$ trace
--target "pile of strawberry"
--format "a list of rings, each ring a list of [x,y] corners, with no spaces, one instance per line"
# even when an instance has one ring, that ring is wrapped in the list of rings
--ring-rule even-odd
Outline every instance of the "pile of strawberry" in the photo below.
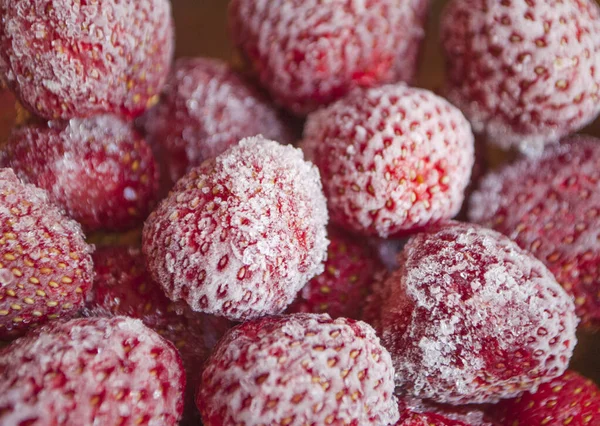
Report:
[[[219,60],[186,57],[173,62],[174,34],[170,0],[0,0],[0,101],[12,104],[14,95],[26,111],[0,152],[0,339],[8,342],[0,352],[0,425],[278,425],[431,426],[600,425],[600,389],[569,367],[579,331],[589,333],[600,327],[600,139],[571,135],[600,114],[600,9],[593,0],[451,0],[443,13],[441,43],[447,63],[447,83],[442,96],[409,85],[415,76],[428,0],[231,0],[229,20],[232,37],[253,72],[241,74]],[[516,160],[476,181],[475,136],[482,143],[520,151]],[[87,239],[93,233],[137,230],[142,231],[140,244],[96,247]],[[290,114],[305,122],[302,137],[294,136]],[[463,208],[469,222],[453,221]],[[477,187],[465,204],[469,184]]]

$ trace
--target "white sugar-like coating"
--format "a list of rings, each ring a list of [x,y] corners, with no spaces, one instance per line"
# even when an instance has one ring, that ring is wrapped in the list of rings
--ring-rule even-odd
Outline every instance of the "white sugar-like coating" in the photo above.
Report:
[[[297,113],[304,114],[322,105],[341,97],[354,87],[372,86],[383,83],[412,80],[416,69],[420,42],[424,36],[423,21],[428,9],[429,0],[330,0],[326,2],[319,0],[233,0],[230,7],[230,24],[235,42],[254,64],[262,83],[280,103]]]
[[[140,320],[123,317],[79,319],[44,327],[23,338],[17,340],[0,352],[0,423],[4,425],[28,424],[28,420],[34,424],[87,425],[101,425],[136,424],[141,420],[152,426],[176,426],[183,408],[184,373],[176,348],[145,326]]]
[[[393,395],[394,386],[392,361],[388,352],[381,345],[373,329],[365,323],[341,318],[332,321],[328,315],[296,314],[289,316],[268,318],[244,324],[230,331],[217,346],[204,371],[202,388],[197,400],[206,426],[243,423],[247,426],[285,424],[290,426],[335,424],[380,425],[392,424],[398,420],[398,409],[396,399]]]
[[[513,397],[526,390],[535,391],[540,384],[562,374],[566,369],[576,343],[575,330],[577,322],[572,301],[543,264],[506,237],[494,231],[468,224],[452,224],[415,236],[405,247],[401,261],[401,268],[384,283],[390,293],[381,306],[382,340],[393,356],[397,385],[416,397],[452,404],[493,402],[503,398]]]
[[[174,48],[170,0],[75,1],[69,0],[0,0],[0,47],[0,72],[10,87],[14,87],[26,106],[39,115],[49,118],[66,118],[88,116],[103,112],[119,112],[136,115],[155,102],[166,77]]]
[[[428,91],[397,84],[357,92],[310,115],[305,127],[303,147],[309,158],[313,158],[320,170],[332,220],[357,232],[384,237],[405,233],[453,216],[460,210],[474,161],[474,140],[469,124],[460,111],[443,99]]]
[[[442,19],[442,42],[448,62],[448,95],[450,100],[464,112],[477,132],[485,132],[492,142],[505,149],[516,146],[526,153],[539,154],[545,144],[557,141],[562,137],[581,128],[594,119],[600,110],[600,12],[594,0],[549,0],[500,2],[496,0],[454,0],[448,4]]]
[[[179,182],[169,196],[149,218],[145,225],[143,246],[148,268],[155,280],[163,286],[168,296],[175,301],[183,299],[195,310],[225,316],[234,320],[247,319],[280,312],[292,302],[297,292],[313,277],[322,272],[327,250],[326,228],[328,215],[318,171],[314,165],[305,161],[301,150],[259,137],[245,139],[219,156],[194,169]]]

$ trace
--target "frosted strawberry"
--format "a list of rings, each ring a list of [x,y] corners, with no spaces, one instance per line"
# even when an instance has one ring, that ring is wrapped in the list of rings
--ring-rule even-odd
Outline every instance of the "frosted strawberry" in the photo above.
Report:
[[[328,315],[306,314],[296,314],[289,316],[269,317],[245,323],[231,330],[218,344],[210,358],[202,375],[202,387],[196,400],[205,426],[216,426],[233,424],[258,425],[302,425],[306,424],[331,425],[353,424],[360,425],[387,425],[398,420],[398,408],[394,395],[393,370],[390,357],[371,328],[364,323],[342,318],[333,321]]]
[[[175,348],[153,331],[145,327],[141,321],[125,317],[116,317],[111,319],[78,319],[43,327],[9,345],[0,352],[0,423],[6,425],[90,425],[94,424],[113,425],[131,425],[138,424],[176,426],[182,412],[185,377],[179,356]]]
[[[401,389],[419,398],[430,399],[436,402],[456,404],[494,402],[500,399],[513,397],[526,390],[535,391],[539,385],[561,375],[566,369],[576,342],[575,333],[577,322],[572,301],[541,262],[499,233],[470,224],[450,223],[416,235],[405,245],[400,262],[400,269],[390,275],[379,290],[379,316],[377,325],[384,344],[391,354],[396,370],[396,383]]]
[[[600,113],[600,73],[596,72],[600,67],[600,12],[594,0],[540,0],[536,1],[494,0],[452,0],[446,8],[442,20],[441,38],[446,58],[448,72],[447,91],[450,100],[462,110],[471,122],[475,131],[485,133],[492,142],[505,149],[514,146],[528,153],[539,153],[545,144],[551,143],[583,127]]]
[[[324,2],[317,0],[272,1],[258,0],[233,0],[230,5],[230,26],[234,41],[252,65],[262,84],[267,88],[278,103],[297,114],[305,114],[344,96],[356,87],[371,87],[395,81],[410,81],[415,74],[420,44],[424,35],[423,22],[428,9],[428,0],[361,0],[350,2],[339,0]]]
[[[144,226],[143,247],[148,269],[155,280],[162,285],[168,297],[173,301],[184,300],[193,310],[224,316],[232,320],[244,320],[281,312],[291,303],[299,290],[312,278],[322,272],[327,247],[326,230],[328,215],[317,168],[304,160],[300,150],[258,137],[245,139],[215,158],[204,163],[181,179],[170,194],[149,217]]]
[[[453,217],[459,210],[463,200],[463,192],[468,183],[474,160],[474,143],[469,124],[460,112],[445,100],[428,91],[397,84],[356,92],[328,107],[311,114],[305,126],[303,147],[320,170],[332,222],[351,231],[384,238],[413,232],[441,220]]]
[[[158,101],[158,95],[167,76],[174,46],[173,25],[171,17],[171,6],[169,0],[110,0],[86,2],[62,0],[0,0],[0,75],[17,94],[23,105],[36,114],[49,119],[83,117],[104,113],[112,113],[136,116]]]
[[[92,284],[92,271],[91,246],[87,245],[79,225],[67,217],[55,206],[49,202],[47,194],[34,186],[21,183],[10,169],[0,169],[0,339],[11,338],[22,334],[29,329],[53,319],[72,316],[83,306],[87,294]]]
[[[48,191],[51,200],[65,209],[69,215],[83,225],[86,230],[124,230],[139,224],[148,214],[155,201],[158,188],[158,168],[150,148],[143,138],[127,123],[115,116],[106,115],[85,119],[74,119],[67,122],[51,122],[47,125],[29,125],[14,130],[2,154],[4,165],[11,167],[20,178]]]
[[[340,317],[359,318],[365,298],[371,284],[376,271],[382,267],[377,258],[366,242],[356,237],[347,235],[334,228],[329,228],[328,235],[330,242],[327,252],[327,259],[325,263],[325,271],[308,282],[299,293],[293,304],[287,309],[288,313],[298,312],[311,313],[327,313],[334,318]]]
[[[581,317],[583,326],[596,328],[600,326],[600,242],[598,235],[600,222],[600,139],[584,136],[565,139],[561,144],[547,149],[540,159],[522,159],[486,176],[470,201],[469,215],[471,220],[504,233],[543,262],[556,277],[558,281],[568,293],[574,296],[577,314]]]
[[[499,426],[500,424],[486,412],[487,406],[469,405],[457,405],[437,404],[405,396],[398,396],[398,403],[400,414],[400,419],[395,426],[429,426],[433,425],[438,426]]]
[[[540,386],[536,393],[527,392],[515,399],[503,401],[495,408],[496,413],[504,424],[511,425],[515,424],[536,426],[545,425],[593,426],[600,423],[600,391],[595,383],[573,371],[567,371],[564,375]]]
[[[150,143],[161,155],[166,164],[168,178],[174,183],[193,167],[200,165],[207,158],[215,157],[243,138],[263,134],[266,138],[284,142],[290,141],[291,136],[279,118],[274,108],[250,85],[224,62],[205,58],[184,58],[177,61],[164,89],[160,103],[143,117],[142,123]]]

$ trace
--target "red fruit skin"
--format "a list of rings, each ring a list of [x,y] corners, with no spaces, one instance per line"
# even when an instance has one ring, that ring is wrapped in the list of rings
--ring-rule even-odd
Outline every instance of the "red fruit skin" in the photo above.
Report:
[[[501,426],[496,420],[490,417],[486,410],[488,406],[467,405],[461,406],[457,406],[441,404],[435,404],[404,396],[399,396],[400,421],[394,426],[429,426],[433,425],[440,426]]]
[[[393,370],[389,355],[381,345],[373,330],[365,323],[343,318],[332,320],[328,315],[308,314],[267,317],[245,323],[230,330],[218,344],[210,358],[202,375],[202,388],[196,399],[205,426],[217,426],[233,424],[244,424],[248,426],[284,424],[381,425],[393,424],[398,418],[397,402],[393,394]]]
[[[575,301],[577,315],[581,318],[581,327],[588,329],[597,329],[600,325],[600,242],[599,238],[600,220],[600,140],[587,136],[575,136],[564,140],[560,145],[549,147],[539,159],[522,159],[486,176],[482,181],[479,190],[474,193],[469,202],[469,216],[470,220],[505,234],[542,261],[555,276],[557,280]]]
[[[415,397],[450,404],[489,403],[518,395],[562,374],[566,369],[576,343],[575,331],[577,324],[573,302],[542,263],[501,234],[475,225],[450,222],[414,236],[405,246],[400,259],[400,269],[394,272],[377,288],[368,303],[379,303],[379,307],[367,305],[366,312],[375,318],[374,324],[392,357],[396,371],[396,385],[404,392]]]
[[[185,376],[179,355],[174,346],[143,325],[141,321],[125,317],[108,318],[81,318],[45,326],[14,342],[0,352],[0,425],[89,425],[93,424],[112,425],[157,424],[168,426],[176,426],[183,410],[183,392],[185,385]]]
[[[83,225],[86,231],[109,230],[113,231],[126,230],[140,224],[146,217],[154,205],[158,191],[159,171],[150,147],[131,125],[114,116],[107,115],[84,119],[74,119],[67,122],[51,122],[47,125],[29,125],[14,130],[2,154],[2,164],[11,167],[20,178],[48,191],[52,201],[64,208],[68,215]]]
[[[123,315],[142,320],[144,324],[175,345],[179,351],[187,373],[186,408],[183,420],[190,420],[198,415],[194,402],[194,396],[199,383],[198,372],[217,342],[232,325],[227,320],[200,313],[194,313],[186,305],[172,303],[165,295],[162,289],[147,273],[141,251],[133,247],[118,246],[98,249],[94,254],[94,287],[85,313],[90,316]]]
[[[158,101],[158,96],[167,76],[174,49],[174,34],[170,2],[166,0],[134,0],[83,2],[74,2],[66,0],[1,0],[0,14],[3,18],[0,24],[0,76],[16,93],[24,106],[34,113],[48,119],[83,117],[106,113],[135,117]]]
[[[569,370],[564,375],[542,385],[538,389],[536,393],[527,392],[517,398],[503,401],[493,408],[493,412],[501,419],[503,425],[529,425],[533,426],[544,425],[590,426],[600,424],[600,391],[596,384],[575,372]]]
[[[149,142],[165,162],[167,176],[171,185],[184,175],[193,167],[199,166],[204,160],[218,155],[243,138],[261,134],[267,138],[283,143],[292,142],[292,135],[280,119],[276,111],[263,96],[223,61],[205,58],[182,58],[177,60],[164,88],[159,104],[147,112],[140,121]]]
[[[391,82],[412,80],[416,71],[421,41],[424,36],[423,24],[429,8],[429,0],[364,0],[349,2],[345,0],[335,0],[324,3],[317,0],[272,1],[258,0],[233,0],[230,4],[229,14],[230,28],[234,42],[253,67],[261,83],[278,103],[297,115],[303,115],[345,96],[356,87],[372,87]]]
[[[332,318],[343,317],[360,319],[364,299],[368,292],[376,271],[383,267],[375,254],[369,247],[366,242],[357,237],[349,235],[330,226],[328,232],[329,243],[325,265],[325,272],[310,280],[298,294],[296,299],[287,309],[286,313],[328,313]]]
[[[57,207],[49,202],[46,192],[31,185],[23,184],[10,169],[0,169],[0,339],[10,339],[23,334],[29,329],[59,317],[67,318],[75,314],[84,305],[86,296],[92,286],[93,268],[91,256],[94,247],[87,244],[79,224],[65,216]]]
[[[389,238],[407,235],[454,216],[460,209],[474,160],[474,140],[469,124],[460,111],[445,100],[426,90],[407,87],[401,83],[355,92],[329,106],[309,115],[304,130],[303,148],[309,157],[319,168],[332,222],[345,229],[362,235]]]
[[[473,126],[475,132],[485,133],[490,141],[504,149],[515,147],[529,154],[540,154],[544,146],[578,130],[594,119],[600,111],[600,74],[594,71],[600,68],[600,10],[594,0],[546,0],[536,1],[452,0],[446,7],[441,20],[441,39],[447,65],[447,93],[449,100],[463,111]]]

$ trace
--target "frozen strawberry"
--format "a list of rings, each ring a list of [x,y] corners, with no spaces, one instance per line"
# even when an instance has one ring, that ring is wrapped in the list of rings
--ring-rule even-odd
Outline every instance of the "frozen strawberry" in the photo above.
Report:
[[[47,125],[29,125],[14,130],[2,156],[4,165],[12,168],[20,178],[48,191],[51,200],[66,210],[67,214],[79,222],[89,231],[101,229],[112,230],[124,230],[140,224],[148,214],[155,201],[158,188],[159,171],[150,148],[143,138],[127,123],[115,116],[106,115],[85,119],[74,119],[67,122],[51,122]]]
[[[469,215],[471,220],[504,233],[543,262],[553,273],[561,285],[574,297],[578,316],[582,317],[582,325],[596,328],[600,326],[600,139],[576,136],[546,150],[540,159],[523,159],[485,177],[479,189],[470,199]]]
[[[495,426],[500,425],[484,411],[484,406],[456,406],[431,403],[409,397],[399,396],[399,401],[400,421],[394,426]]]
[[[428,91],[397,84],[356,92],[333,104],[310,115],[305,127],[303,147],[320,170],[331,216],[332,222],[349,230],[368,235],[384,237],[406,234],[455,215],[460,209],[463,199],[463,192],[468,183],[474,159],[474,142],[469,124],[460,111],[443,99]]]
[[[245,323],[233,329],[219,342],[202,375],[202,388],[196,400],[205,426],[243,424],[247,426],[264,425],[387,425],[398,420],[398,408],[394,395],[394,372],[389,354],[381,345],[372,328],[364,323],[342,318],[333,321],[328,315],[308,314],[295,314],[289,316],[269,317]]]
[[[328,215],[317,168],[304,160],[301,150],[258,137],[245,139],[215,158],[204,163],[180,180],[170,194],[149,217],[144,226],[143,249],[149,270],[155,280],[162,285],[168,297],[173,301],[184,300],[196,311],[224,316],[232,320],[244,320],[281,312],[291,303],[299,290],[312,278],[322,272],[327,248],[326,228]]]
[[[390,82],[412,80],[416,70],[420,43],[424,35],[423,22],[428,10],[428,0],[360,0],[356,1],[336,0],[324,2],[317,0],[276,0],[272,1],[256,0],[233,0],[230,5],[230,26],[234,41],[254,68],[260,80],[279,104],[299,115],[307,113],[344,96],[356,87],[371,87]]]
[[[225,63],[217,60],[202,58],[184,58],[177,61],[168,80],[159,104],[145,115],[141,121],[150,143],[164,158],[169,179],[173,184],[193,167],[200,165],[205,159],[217,156],[242,138],[263,134],[266,138],[283,142],[291,142],[291,136],[278,117],[277,113],[255,89],[246,82]]]
[[[500,399],[513,397],[526,390],[535,390],[539,385],[560,375],[565,371],[576,343],[575,330],[577,323],[573,302],[542,263],[502,234],[474,225],[455,222],[431,228],[413,237],[404,248],[398,269],[384,282],[379,297],[380,301],[378,327],[384,344],[391,354],[396,370],[396,384],[408,394],[441,403],[461,404],[494,402]]]
[[[11,344],[0,352],[0,425],[158,425],[175,426],[182,413],[185,377],[180,358],[174,346],[143,325],[141,321],[125,317],[108,318],[87,318],[55,323],[41,328]]]
[[[359,319],[364,301],[376,272],[382,267],[376,255],[366,243],[359,238],[347,235],[331,226],[328,231],[328,238],[330,242],[327,252],[327,259],[325,263],[325,271],[308,282],[299,293],[293,304],[287,309],[288,313],[300,312],[309,313],[328,313],[332,318],[345,317]]]
[[[21,183],[10,169],[0,169],[0,340],[20,335],[30,328],[56,318],[72,316],[83,306],[87,294],[92,284],[92,247],[87,245],[79,225],[62,214],[58,208],[49,202],[46,192],[33,186]]]
[[[450,100],[462,110],[471,122],[475,131],[485,133],[492,142],[505,149],[515,146],[530,154],[540,152],[545,144],[551,143],[581,128],[594,119],[600,111],[600,34],[600,12],[594,0],[540,0],[536,1],[494,0],[452,0],[446,8],[442,19],[441,38],[447,61],[447,92]]]
[[[573,371],[567,371],[564,375],[540,386],[536,393],[527,392],[515,399],[503,401],[494,409],[505,425],[528,425],[535,426],[550,425],[591,426],[600,424],[600,389],[590,380]]]
[[[13,94],[9,90],[4,88],[0,79],[0,144],[4,144],[10,133],[12,128],[16,120],[17,111],[15,106],[16,100]]]
[[[158,95],[167,76],[174,47],[173,25],[171,17],[171,6],[169,0],[118,0],[94,1],[40,0],[0,0],[0,75],[17,94],[24,105],[36,114],[49,119],[83,117],[104,113],[111,113],[136,116],[158,101]]]

